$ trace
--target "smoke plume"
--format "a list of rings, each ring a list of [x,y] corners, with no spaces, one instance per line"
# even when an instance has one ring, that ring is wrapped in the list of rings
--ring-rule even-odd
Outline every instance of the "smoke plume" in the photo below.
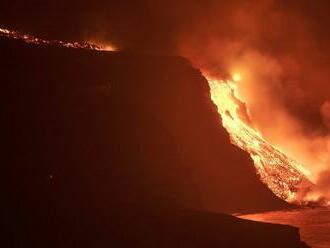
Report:
[[[195,66],[201,68],[205,74],[217,77],[226,77],[238,73],[242,76],[238,86],[238,93],[241,100],[246,103],[253,126],[271,143],[296,160],[303,163],[310,172],[309,178],[315,183],[317,192],[313,192],[307,198],[316,201],[320,194],[330,196],[329,190],[330,186],[329,176],[330,170],[330,138],[329,133],[330,127],[329,74],[327,63],[328,51],[323,45],[327,38],[317,33],[320,26],[315,26],[316,20],[306,14],[307,10],[300,6],[281,4],[277,1],[262,1],[255,1],[230,3],[226,6],[214,2],[209,8],[208,15],[191,24],[192,28],[182,31],[179,36],[178,49],[181,54],[191,59]]]

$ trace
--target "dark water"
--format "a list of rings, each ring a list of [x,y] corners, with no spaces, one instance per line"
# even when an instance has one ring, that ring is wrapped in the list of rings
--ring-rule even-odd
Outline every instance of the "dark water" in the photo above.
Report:
[[[286,224],[298,227],[300,230],[301,239],[310,246],[314,248],[330,248],[330,209],[309,209],[289,211],[278,211],[247,215],[240,215],[237,217],[253,220],[272,223]]]

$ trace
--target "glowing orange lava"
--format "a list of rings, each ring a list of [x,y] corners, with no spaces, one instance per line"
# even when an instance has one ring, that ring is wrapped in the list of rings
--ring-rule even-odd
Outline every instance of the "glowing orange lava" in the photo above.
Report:
[[[237,82],[241,80],[240,74],[234,74],[231,80],[227,81],[208,79],[210,87],[212,100],[215,104],[221,117],[223,126],[229,134],[232,143],[250,154],[251,157],[262,182],[266,184],[275,195],[291,203],[304,204],[304,195],[314,186],[308,179],[309,172],[305,169],[303,165],[285,155],[284,153],[270,144],[252,127],[246,106],[236,95],[237,89]]]
[[[19,32],[15,31],[7,30],[9,29],[0,28],[0,36],[4,36],[8,38],[21,40],[27,43],[29,43],[39,45],[60,46],[70,48],[87,49],[91,50],[104,51],[115,51],[116,49],[112,46],[109,45],[103,46],[96,45],[88,42],[71,42],[55,40],[46,40],[39,38],[33,36],[28,34],[23,34]]]

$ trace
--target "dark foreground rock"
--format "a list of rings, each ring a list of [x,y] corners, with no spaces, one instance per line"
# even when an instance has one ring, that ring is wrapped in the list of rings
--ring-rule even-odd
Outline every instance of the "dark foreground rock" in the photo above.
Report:
[[[17,235],[17,229],[14,236],[5,236],[11,238],[7,243],[9,247],[106,247],[133,247],[150,248],[159,247],[163,248],[188,247],[194,247],[198,248],[211,247],[239,248],[243,247],[260,248],[309,248],[306,244],[300,241],[298,229],[290,226],[262,223],[238,219],[228,215],[188,211],[169,211],[155,212],[151,212],[138,214],[130,212],[113,215],[109,214],[104,216],[97,214],[91,218],[82,218],[76,215],[71,216],[72,220],[64,219],[45,219],[41,225],[32,229],[27,229],[24,234]]]
[[[118,53],[100,53],[93,51],[46,47],[38,47],[11,40],[0,38],[0,72],[2,85],[1,96],[2,101],[4,154],[1,186],[2,196],[2,219],[7,227],[6,236],[12,247],[145,247],[302,247],[297,230],[291,227],[255,223],[224,215],[185,211],[178,209],[197,209],[205,211],[230,212],[256,211],[288,207],[286,203],[278,199],[258,180],[248,156],[230,144],[227,134],[220,127],[220,121],[214,106],[210,101],[208,84],[198,71],[192,68],[186,60],[180,58],[147,56]]]

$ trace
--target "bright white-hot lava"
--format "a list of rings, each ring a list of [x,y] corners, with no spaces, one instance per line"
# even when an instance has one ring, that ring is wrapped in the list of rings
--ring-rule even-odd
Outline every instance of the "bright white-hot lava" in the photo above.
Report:
[[[231,142],[243,150],[249,153],[262,182],[266,184],[275,195],[291,203],[302,204],[307,204],[308,202],[305,198],[314,187],[313,183],[308,179],[310,172],[305,169],[303,165],[287,156],[277,148],[272,145],[264,139],[258,131],[254,129],[248,113],[245,103],[241,101],[237,95],[237,85],[241,78],[239,74],[234,74],[231,80],[219,80],[208,78],[211,91],[211,97],[217,108],[222,120],[222,126],[226,129],[230,136]]]

